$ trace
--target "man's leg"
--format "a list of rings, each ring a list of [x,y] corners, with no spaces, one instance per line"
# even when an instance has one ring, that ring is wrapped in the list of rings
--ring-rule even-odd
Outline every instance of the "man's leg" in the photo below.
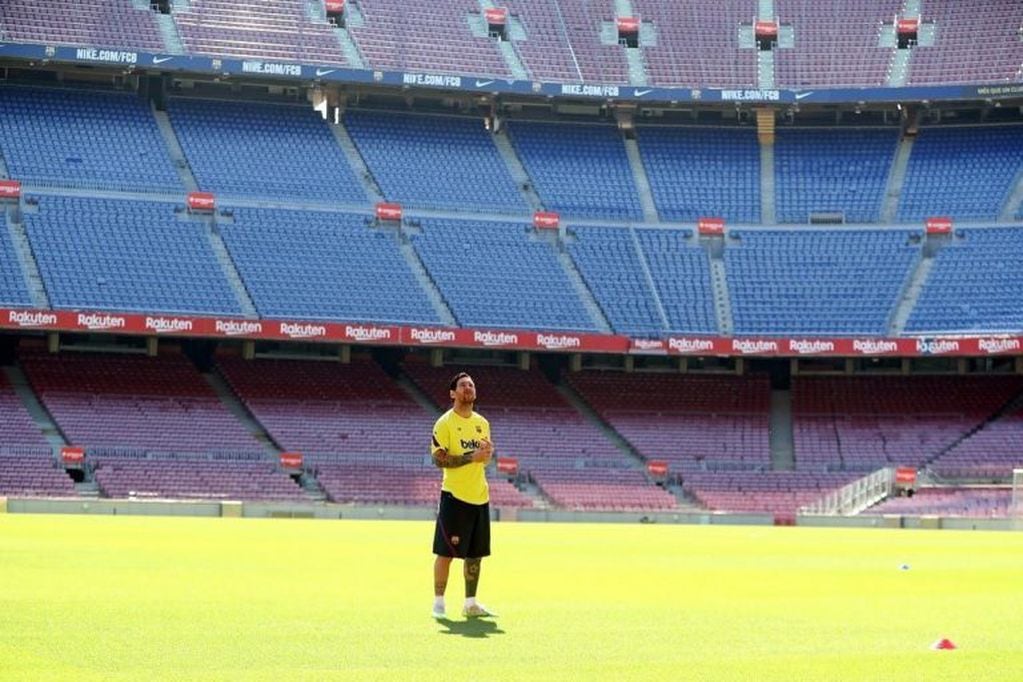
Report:
[[[481,567],[482,558],[465,558],[464,565],[465,595],[467,599],[476,597]]]
[[[453,557],[436,556],[434,567],[434,581],[435,597],[443,597],[445,593],[446,587],[448,581],[450,565]]]
[[[434,568],[434,590],[435,596],[432,611],[433,618],[442,619],[446,617],[444,598],[452,557],[448,557],[437,555],[435,559]]]

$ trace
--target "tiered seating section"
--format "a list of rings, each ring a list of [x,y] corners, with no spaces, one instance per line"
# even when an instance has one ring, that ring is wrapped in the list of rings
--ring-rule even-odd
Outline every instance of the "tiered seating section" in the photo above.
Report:
[[[309,3],[304,0],[257,0],[243,3],[230,0],[189,0],[187,9],[176,8],[173,15],[181,40],[188,51],[197,54],[295,62],[345,64],[346,60],[333,28],[324,20],[312,20],[308,13]]]
[[[365,204],[368,199],[323,118],[308,106],[173,98],[169,105],[169,114],[179,141],[200,189],[213,192],[220,196],[286,197],[292,200],[311,200]]]
[[[126,48],[161,52],[165,49],[154,14],[131,0],[54,0],[44,3],[33,0],[4,0],[0,5],[0,33],[5,40],[34,43],[79,45],[122,49]]]
[[[891,497],[862,513],[868,514],[887,515],[931,515],[979,518],[1004,517],[1008,515],[1012,499],[1011,489],[990,487],[954,487],[950,488],[918,488],[913,496]]]
[[[137,94],[131,93],[3,86],[0,90],[0,147],[11,177],[41,185],[95,189],[184,192],[184,188],[173,166],[152,114]]]
[[[25,214],[24,219],[30,244],[52,306],[57,308],[240,315],[242,309],[208,240],[206,224],[184,219],[179,207],[171,204],[121,200],[47,196],[39,199],[38,212]]]
[[[923,22],[935,24],[936,37],[934,46],[914,48],[909,75],[909,84],[1019,82],[1019,66],[1023,63],[1023,42],[1019,37],[1018,29],[1023,23],[1023,5],[1012,0],[980,3],[964,3],[953,0],[927,0],[923,7]]]
[[[63,469],[59,468],[45,439],[12,387],[5,372],[0,372],[0,444],[0,495],[60,497],[72,497],[76,495],[72,480]]]
[[[846,470],[864,473],[888,466],[922,466],[982,424],[1011,398],[1023,390],[1023,378],[1016,376],[933,376],[903,377],[866,376],[850,377],[795,377],[792,386],[793,435],[797,470],[806,471]],[[982,462],[985,453],[974,451]]]
[[[641,251],[637,247],[632,229],[601,227],[575,227],[567,249],[587,286],[601,306],[602,312],[616,332],[641,337],[663,334],[664,325],[643,271]]]
[[[193,458],[168,458],[152,459],[102,455],[96,458],[94,476],[102,494],[112,498],[157,499],[275,501],[302,501],[308,499],[296,482],[278,470],[273,462],[250,460],[239,461]]]
[[[898,131],[889,129],[812,130],[787,128],[778,131],[775,147],[775,166],[777,221],[783,223],[809,223],[811,213],[841,213],[845,222],[858,223],[879,221],[886,183],[898,140]]]
[[[725,253],[734,326],[737,334],[805,334],[810,333],[868,335],[887,335],[889,321],[916,260],[920,257],[920,247],[910,239],[916,233],[906,230],[817,230],[800,231],[732,231]]]
[[[234,211],[234,222],[218,226],[233,261],[259,313],[263,316],[294,319],[434,323],[440,321],[423,289],[400,252],[394,235],[367,226],[367,216],[328,212],[247,208]],[[386,273],[386,286],[382,284],[381,273]]]
[[[720,474],[694,472],[683,477],[683,489],[703,505],[716,511],[770,513],[791,520],[800,508],[850,483],[857,476],[845,473],[818,474],[803,472],[770,471],[765,473],[735,472]]]
[[[723,217],[730,223],[759,223],[761,218],[760,153],[755,131],[742,129],[661,127],[644,126],[637,129],[637,138],[645,169],[659,216],[662,220],[694,222],[704,216]]]
[[[518,458],[520,470],[556,505],[572,509],[666,509],[676,507],[675,497],[648,481],[629,459],[613,445],[597,427],[587,420],[537,371],[497,367],[470,367],[469,371],[477,385],[478,409],[489,421],[497,455]],[[403,367],[409,377],[443,409],[451,407],[447,387],[458,367],[435,368],[423,364],[409,362]]]
[[[1023,329],[1023,308],[1019,304],[1019,292],[1023,282],[1023,234],[1018,227],[1000,227],[992,229],[963,229],[958,232],[959,236],[938,252],[932,269],[906,325],[907,332],[935,332],[941,330],[964,332],[1013,332]]]
[[[1023,452],[1020,445],[1023,434],[1023,408],[1018,407],[997,419],[988,422],[979,430],[970,434],[938,458],[933,465],[933,469],[941,475],[951,478],[988,479],[1004,479],[1012,474],[1013,469],[1023,468]]]
[[[670,472],[737,470],[764,470],[770,468],[768,423],[770,398],[769,382],[767,376],[687,375],[659,373],[625,373],[606,371],[586,371],[566,375],[565,379],[602,418],[647,460],[667,460]]]
[[[1023,126],[986,126],[982,127],[922,127],[913,146],[899,203],[898,216],[900,221],[919,221],[931,216],[952,216],[958,219],[992,220],[998,217],[1023,167]]]
[[[632,0],[633,12],[652,24],[656,34],[657,46],[642,47],[644,64],[650,83],[658,85],[699,85],[705,87],[754,87],[757,83],[757,56],[755,50],[738,48],[740,24],[751,25],[757,6],[745,0],[722,0],[712,6],[668,0]]]
[[[557,329],[596,331],[595,323],[591,320],[570,280],[559,263],[553,246],[531,234],[531,229],[521,224],[505,223],[488,223],[430,218],[421,220],[421,233],[412,236],[414,247],[458,322],[464,326],[528,329]]]
[[[718,333],[718,326],[715,319],[709,260],[706,252],[701,246],[686,243],[692,235],[688,231],[636,229],[636,235],[646,258],[653,282],[666,315],[668,330],[689,333]]]
[[[495,41],[484,36],[475,36],[470,29],[469,18],[474,14],[478,17],[481,5],[475,0],[438,0],[428,3],[407,3],[400,0],[374,0],[359,3],[363,20],[362,25],[352,24],[349,30],[364,59],[371,68],[436,73],[470,74],[487,77],[511,78],[511,74],[500,53]]]
[[[345,115],[345,125],[376,181],[387,199],[412,207],[525,213],[528,208],[497,149],[479,118],[410,115],[352,110]]]
[[[642,219],[642,211],[623,141],[617,128],[600,125],[577,125],[514,121],[506,125],[513,144],[546,208],[574,218]]]
[[[832,4],[819,3],[812,0],[775,0],[775,12],[781,25],[791,25],[794,37],[795,48],[775,50],[776,82],[782,87],[880,86],[885,84],[893,48],[879,46],[882,23],[892,24],[894,18],[903,8],[902,0],[855,0]]]
[[[138,455],[187,454],[259,455],[261,446],[226,408],[188,359],[179,355],[152,357],[137,355],[108,355],[89,353],[67,353],[53,355],[37,352],[22,352],[20,361],[33,388],[63,434],[71,444],[86,448],[87,456],[123,453]]]
[[[473,0],[440,0],[420,5],[391,0],[360,0],[350,12],[344,36],[324,19],[322,7],[300,0],[260,0],[241,4],[230,0],[194,0],[174,4],[165,31],[176,31],[188,54],[333,65],[348,65],[343,43],[350,41],[367,68],[506,79],[513,77],[499,44],[485,35],[480,3]],[[662,0],[633,0],[630,11],[643,19],[648,37],[638,50],[649,84],[701,87],[755,87],[758,83],[758,53],[748,41],[759,7],[751,0],[726,0],[710,5]],[[794,45],[774,50],[776,82],[782,87],[884,86],[895,48],[882,45],[882,33],[891,33],[894,18],[905,13],[901,0],[859,0],[832,5],[808,0],[778,0],[772,7],[782,27],[792,30]],[[609,84],[631,82],[625,48],[605,41],[613,33],[617,8],[607,3],[600,7],[586,0],[509,0],[505,2],[515,26],[511,42],[503,46],[521,62],[529,79]],[[1023,51],[1016,29],[1023,23],[1023,9],[1009,0],[978,5],[950,0],[933,0],[922,6],[921,19],[934,34],[934,45],[912,48],[909,84],[1017,82]],[[0,29],[7,40],[168,52],[156,15],[131,0],[59,0],[44,5],[26,0],[9,0],[0,5]]]
[[[0,305],[15,307],[29,307],[33,304],[24,273],[8,229],[6,213],[0,206]]]

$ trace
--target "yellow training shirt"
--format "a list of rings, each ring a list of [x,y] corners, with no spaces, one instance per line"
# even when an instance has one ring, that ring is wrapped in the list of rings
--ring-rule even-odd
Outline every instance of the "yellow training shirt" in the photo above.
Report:
[[[490,423],[482,416],[474,412],[467,418],[459,416],[453,409],[449,409],[436,421],[433,431],[431,454],[439,448],[444,448],[450,456],[460,456],[479,447],[483,438],[490,439]],[[480,505],[489,502],[489,490],[483,463],[474,462],[463,466],[453,468],[443,467],[442,490],[450,492],[456,498],[468,503]]]

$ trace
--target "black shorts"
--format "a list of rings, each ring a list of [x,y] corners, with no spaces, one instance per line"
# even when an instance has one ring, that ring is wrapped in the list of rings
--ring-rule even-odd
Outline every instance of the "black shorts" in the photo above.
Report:
[[[478,505],[468,503],[456,498],[448,491],[442,491],[438,510],[433,547],[433,553],[439,556],[461,558],[481,558],[490,555],[490,524],[489,503]]]

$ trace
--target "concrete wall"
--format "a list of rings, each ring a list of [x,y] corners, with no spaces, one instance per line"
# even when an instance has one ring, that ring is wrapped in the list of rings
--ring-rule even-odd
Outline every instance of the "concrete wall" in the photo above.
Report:
[[[265,502],[74,499],[18,498],[0,498],[0,513],[37,513],[225,517],[266,518],[373,519],[433,521],[436,512],[432,507],[369,506],[341,505],[329,503],[273,503]],[[774,516],[769,514],[733,514],[718,512],[691,513],[655,512],[582,512],[563,510],[493,508],[491,515],[496,522],[520,522],[647,523],[708,525],[774,525]],[[837,527],[979,530],[1023,530],[1020,520],[1003,519],[892,515],[851,517],[800,515],[795,518],[796,525],[814,527]]]

